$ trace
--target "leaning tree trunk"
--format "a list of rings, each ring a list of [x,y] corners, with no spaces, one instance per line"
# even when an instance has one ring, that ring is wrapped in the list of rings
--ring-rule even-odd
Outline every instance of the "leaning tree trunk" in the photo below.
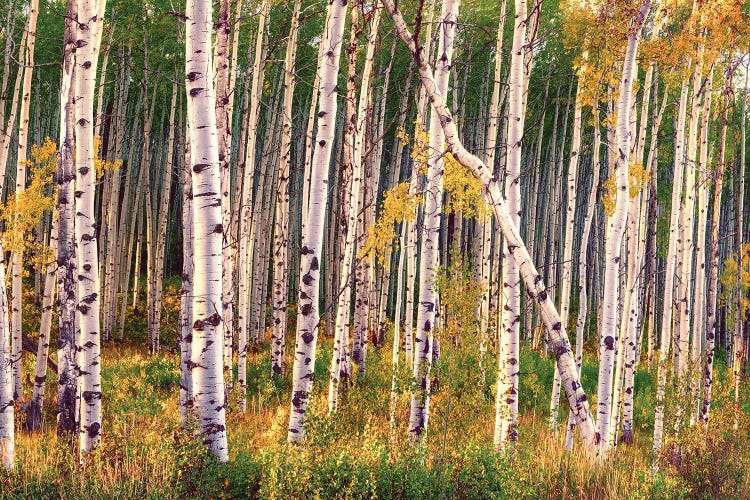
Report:
[[[483,185],[486,201],[491,207],[503,236],[506,240],[511,254],[523,277],[529,296],[538,304],[548,332],[550,344],[557,360],[557,365],[568,400],[587,451],[592,455],[596,452],[597,444],[594,421],[587,400],[575,368],[575,360],[567,337],[561,324],[559,315],[520,236],[519,229],[513,222],[497,181],[492,172],[480,159],[467,151],[459,140],[455,123],[442,94],[436,91],[436,85],[432,70],[427,62],[420,56],[419,49],[400,12],[395,6],[392,0],[382,0],[392,18],[398,35],[408,47],[418,66],[422,83],[430,99],[433,109],[438,115],[444,131],[448,149],[459,162],[469,168]]]
[[[193,198],[194,202],[193,221],[194,277],[193,286],[193,333],[191,361],[194,397],[198,410],[199,425],[204,441],[210,452],[222,462],[228,461],[228,453],[225,414],[226,406],[222,368],[223,323],[221,313],[222,243],[223,235],[220,188],[219,155],[211,52],[212,4],[209,0],[189,0],[187,6],[186,45],[186,84],[190,141]]]
[[[288,433],[288,440],[292,442],[305,440],[303,422],[312,388],[317,340],[317,330],[319,322],[319,280],[322,255],[325,214],[327,210],[328,184],[328,173],[334,140],[337,106],[337,82],[339,70],[339,63],[347,6],[346,0],[334,0],[329,5],[330,23],[321,43],[326,47],[320,66],[320,90],[318,118],[318,128],[315,139],[315,151],[312,165],[306,221],[302,233],[298,308],[292,395]]]
[[[81,458],[90,453],[99,443],[101,436],[101,369],[99,296],[99,269],[97,243],[97,226],[94,200],[96,187],[95,159],[97,154],[95,149],[93,123],[93,101],[98,61],[98,34],[103,21],[98,14],[104,0],[78,0],[78,33],[76,57],[75,141],[76,185],[75,208],[75,241],[78,276],[76,317],[82,343],[77,346],[80,387],[81,393],[79,435]]]

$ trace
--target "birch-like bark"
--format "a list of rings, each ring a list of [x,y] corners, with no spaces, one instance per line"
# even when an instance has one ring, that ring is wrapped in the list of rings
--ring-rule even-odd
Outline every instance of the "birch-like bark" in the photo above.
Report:
[[[251,250],[253,246],[251,233],[255,164],[258,122],[258,118],[260,110],[261,88],[264,78],[265,65],[263,60],[266,23],[270,7],[270,0],[264,0],[261,7],[254,55],[247,129],[247,140],[245,148],[244,167],[242,174],[242,198],[240,218],[238,263],[239,267],[238,288],[238,348],[237,375],[239,387],[239,408],[243,413],[246,409],[247,357],[250,319],[248,315],[250,303],[250,286],[252,255]],[[278,366],[272,365],[272,371],[281,370]],[[274,347],[280,350],[280,345]]]
[[[53,220],[50,232],[50,246],[52,253],[50,260],[45,267],[44,292],[42,303],[40,326],[33,388],[32,395],[28,408],[28,415],[26,426],[29,431],[39,431],[42,423],[42,412],[46,381],[47,366],[52,318],[53,302],[55,298],[56,270],[57,272],[56,255],[58,234],[57,222]]]
[[[57,162],[57,204],[56,209],[58,214],[57,283],[57,303],[58,325],[57,348],[58,376],[57,407],[57,435],[72,438],[77,431],[76,399],[77,399],[75,330],[76,284],[75,280],[77,263],[74,241],[74,185],[75,173],[74,158],[75,90],[74,85],[76,42],[75,30],[77,13],[77,3],[70,0],[67,4],[64,37],[62,72],[60,92],[60,143]]]
[[[495,62],[493,77],[493,87],[488,118],[487,134],[485,144],[485,163],[489,168],[494,170],[498,132],[501,115],[501,107],[500,96],[503,42],[505,29],[507,0],[502,0],[498,28],[496,35]],[[480,319],[480,355],[479,359],[480,379],[483,383],[486,376],[485,360],[489,335],[491,311],[491,289],[492,219],[486,213],[482,225],[482,236],[481,281],[485,287],[482,296],[479,313]],[[495,267],[499,267],[496,262]]]
[[[728,125],[728,112],[731,92],[733,88],[732,79],[732,71],[730,70],[727,75],[724,94],[719,141],[718,161],[714,175],[713,205],[711,227],[711,249],[709,267],[708,290],[708,296],[706,312],[706,341],[702,374],[703,384],[702,397],[700,409],[700,420],[704,425],[708,425],[712,393],[714,354],[715,343],[719,318],[716,313],[717,305],[718,286],[720,213],[725,165],[725,156]]]
[[[309,190],[309,204],[302,237],[298,309],[292,395],[287,439],[291,442],[304,440],[305,436],[303,424],[309,398],[312,390],[319,318],[318,304],[320,271],[324,220],[327,208],[328,174],[335,130],[337,106],[337,82],[339,70],[339,63],[347,5],[346,0],[334,0],[329,4],[330,22],[321,42],[325,47],[320,67],[320,90],[318,114],[318,128],[315,138],[315,146]]]
[[[358,123],[356,107],[357,85],[356,71],[358,38],[362,29],[362,24],[359,20],[359,4],[351,11],[351,22],[349,44],[347,48],[347,57],[348,61],[343,142],[343,162],[340,173],[341,181],[340,190],[343,207],[339,223],[340,229],[344,234],[344,243],[339,259],[339,282],[334,331],[333,348],[330,371],[328,399],[329,412],[335,412],[338,406],[339,386],[342,376],[346,375],[343,369],[348,344],[352,283],[352,272],[357,233],[357,218],[359,211],[363,172],[362,161],[355,162],[355,137]],[[359,354],[355,337],[353,352],[356,361]],[[362,81],[369,86],[369,78]]]
[[[680,325],[676,330],[675,346],[675,372],[682,378],[687,376],[690,347],[690,322],[693,311],[693,302],[690,292],[692,277],[692,266],[694,249],[694,220],[696,185],[696,165],[698,130],[700,119],[702,88],[702,61],[701,57],[702,47],[699,47],[698,56],[693,73],[692,86],[692,101],[688,131],[685,166],[685,192],[683,210],[684,223],[682,229],[682,234],[679,241],[682,258],[682,265],[679,286],[678,307],[679,315],[674,321]],[[687,380],[683,380],[680,385],[686,388],[690,385]],[[681,408],[678,414],[682,415]]]
[[[457,160],[471,170],[484,186],[486,200],[491,207],[495,218],[524,280],[529,295],[538,304],[549,335],[549,340],[557,360],[558,368],[566,394],[587,452],[595,454],[597,445],[594,422],[587,400],[575,368],[575,360],[567,337],[560,321],[560,317],[543,283],[520,236],[519,229],[513,222],[497,181],[492,172],[479,158],[469,153],[460,142],[452,115],[446,106],[444,97],[436,89],[436,85],[432,70],[423,57],[399,10],[395,6],[392,0],[382,0],[393,20],[397,33],[409,49],[417,64],[423,86],[430,98],[433,110],[439,115],[449,150]]]
[[[582,123],[582,106],[580,94],[580,86],[583,73],[580,73],[576,95],[574,108],[573,131],[567,180],[567,204],[565,214],[565,227],[563,247],[563,255],[561,283],[559,300],[561,318],[564,325],[568,326],[568,319],[572,281],[572,256],[577,193],[577,175],[581,143]],[[557,417],[559,405],[559,384],[553,387],[550,421],[550,427],[553,431],[557,429]],[[559,373],[555,372],[555,379],[559,379]],[[578,339],[576,339],[576,353],[578,350]]]
[[[93,102],[99,51],[99,33],[103,21],[98,14],[105,0],[78,0],[78,26],[76,58],[75,139],[76,186],[75,207],[75,239],[78,276],[76,318],[80,332],[81,345],[77,345],[81,400],[79,434],[81,460],[97,446],[101,437],[101,374],[99,297],[100,291],[96,216],[94,203],[96,183],[93,117]]]
[[[631,23],[623,70],[617,114],[617,154],[614,167],[616,178],[616,195],[615,212],[608,220],[608,232],[606,242],[604,293],[602,308],[603,315],[599,338],[600,363],[599,368],[597,412],[598,418],[598,442],[600,454],[607,455],[611,443],[607,438],[609,434],[615,349],[618,339],[618,334],[619,268],[621,256],[621,245],[627,222],[629,199],[629,160],[631,139],[629,131],[633,74],[641,28],[651,6],[650,0],[645,0]]]
[[[694,304],[694,325],[692,330],[693,342],[691,346],[691,361],[695,364],[700,363],[703,349],[703,339],[707,338],[706,331],[706,314],[708,306],[706,298],[706,238],[708,219],[709,194],[708,155],[708,139],[712,99],[713,71],[712,67],[707,78],[705,89],[700,137],[700,152],[698,169],[699,173],[698,182],[698,216],[696,246],[696,262],[695,266],[696,274],[692,300]],[[690,422],[692,426],[700,416],[700,370],[694,369],[691,374],[691,383],[693,399],[697,404],[691,412]]]
[[[193,407],[193,391],[191,370],[192,344],[193,337],[192,332],[193,316],[192,312],[193,290],[193,241],[194,237],[193,228],[193,205],[191,163],[191,146],[189,138],[191,134],[191,124],[188,116],[185,130],[187,139],[185,143],[185,161],[181,171],[182,215],[182,236],[183,264],[181,280],[181,303],[178,336],[180,355],[180,390],[179,403],[181,422],[184,426],[187,422],[189,413]]]
[[[291,25],[284,64],[284,90],[282,108],[281,145],[275,213],[273,253],[274,265],[272,301],[273,327],[271,346],[271,362],[273,374],[279,375],[284,365],[285,343],[287,329],[289,243],[289,182],[291,163],[293,97],[295,86],[295,67],[301,0],[295,0],[292,14]]]
[[[588,305],[589,301],[587,291],[589,277],[588,250],[593,219],[596,208],[597,196],[599,188],[600,166],[600,151],[601,141],[599,107],[598,95],[594,95],[592,111],[594,125],[592,145],[592,179],[583,226],[583,230],[581,238],[581,247],[579,257],[579,278],[578,282],[579,296],[579,307],[576,325],[576,351],[575,355],[577,372],[580,378],[582,362],[584,338],[584,332],[588,311]],[[571,413],[568,422],[565,446],[570,451],[573,447],[573,433],[576,426]]]
[[[733,427],[736,432],[739,427],[739,419],[742,411],[740,405],[740,382],[744,375],[743,362],[744,351],[743,340],[743,326],[745,322],[743,311],[743,278],[742,265],[744,249],[744,223],[745,201],[746,145],[747,98],[748,94],[748,70],[750,66],[745,65],[745,80],[742,103],[740,133],[740,156],[738,177],[739,190],[738,197],[736,222],[737,270],[735,300],[735,323],[733,339],[733,361],[732,366],[734,390],[734,422]]]
[[[498,377],[495,408],[494,444],[498,451],[517,441],[518,400],[520,361],[519,329],[520,323],[520,285],[521,281],[518,267],[511,255],[511,241],[505,241],[503,248],[503,273],[502,277],[504,304],[501,315],[502,321],[498,362]],[[522,143],[525,115],[523,110],[524,66],[524,45],[526,37],[527,19],[527,0],[515,0],[514,31],[511,55],[508,98],[508,125],[506,141],[505,196],[507,200],[511,221],[517,228],[520,224],[521,204],[520,182]]]
[[[443,154],[445,139],[439,115],[434,108],[430,114],[429,137],[429,154],[427,177],[424,193],[424,218],[421,239],[421,255],[419,273],[419,303],[417,317],[417,328],[414,346],[415,354],[413,373],[409,432],[412,440],[417,441],[427,429],[429,420],[430,372],[433,355],[433,335],[432,330],[435,326],[437,307],[435,279],[439,263],[439,238],[443,191]],[[445,0],[442,5],[438,29],[439,34],[438,55],[435,78],[435,91],[441,95],[446,95],[453,58],[453,49],[459,5],[459,0]]]
[[[229,40],[231,32],[230,11],[230,0],[221,0],[219,4],[218,22],[216,24],[216,38],[214,59],[215,67],[214,76],[216,116],[221,192],[221,206],[223,235],[222,254],[222,294],[223,342],[223,370],[226,387],[231,389],[233,376],[232,367],[232,356],[234,303],[233,270],[235,242],[231,240],[232,213],[231,197],[231,175],[230,168],[232,112],[230,104],[233,91],[230,87],[230,49]]]
[[[684,128],[686,113],[689,84],[687,80],[682,82],[677,121],[677,128],[675,138],[675,161],[674,166],[672,200],[670,218],[670,233],[666,259],[666,263],[662,319],[660,338],[659,363],[657,370],[657,384],[653,442],[652,450],[655,459],[659,454],[663,438],[664,406],[668,366],[666,366],[671,340],[676,264],[677,245],[679,236],[680,196],[683,184],[684,168]],[[653,470],[656,470],[656,462],[654,462]]]
[[[12,366],[12,360],[10,346],[10,330],[8,322],[8,310],[5,274],[5,254],[0,240],[0,457],[5,471],[12,471],[15,467],[15,440],[14,419],[15,407],[13,399]]]
[[[38,14],[38,0],[30,0],[29,6],[26,29],[22,95],[19,117],[16,163],[16,184],[15,195],[17,200],[26,187],[26,162],[28,146],[29,118],[31,99],[31,86],[33,73],[36,32],[36,25]],[[12,291],[11,322],[12,336],[11,340],[13,384],[13,398],[18,403],[23,402],[22,381],[22,301],[23,287],[22,283],[23,271],[23,246],[19,248],[12,248]],[[25,241],[22,235],[16,235],[17,241]]]
[[[227,462],[228,456],[225,411],[226,406],[222,368],[223,323],[221,313],[222,242],[223,238],[218,142],[211,56],[212,4],[209,0],[189,0],[187,6],[186,37],[186,84],[190,138],[192,186],[194,204],[193,221],[194,277],[193,286],[193,338],[191,360],[194,396],[198,411],[199,426],[208,450],[222,462]]]

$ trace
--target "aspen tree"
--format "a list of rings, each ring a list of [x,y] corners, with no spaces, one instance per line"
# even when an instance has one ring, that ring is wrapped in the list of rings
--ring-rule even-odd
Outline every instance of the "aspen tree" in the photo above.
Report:
[[[520,274],[515,262],[511,255],[510,242],[506,241],[503,247],[503,274],[502,278],[504,302],[501,316],[502,320],[500,348],[498,359],[498,377],[495,407],[494,445],[499,450],[505,448],[506,444],[517,441],[518,395],[518,377],[520,369],[520,347],[519,343],[520,309]],[[511,57],[508,98],[509,102],[506,144],[505,195],[513,224],[519,227],[521,210],[520,187],[522,140],[524,125],[523,98],[524,76],[524,45],[528,20],[526,0],[515,0],[514,29]]]
[[[99,12],[105,0],[78,0],[78,28],[76,58],[75,141],[76,185],[75,208],[75,237],[78,278],[76,317],[80,331],[81,344],[77,345],[81,400],[79,435],[81,459],[99,444],[101,436],[101,369],[99,309],[100,285],[94,202],[95,186],[95,155],[93,121],[93,101],[97,70],[99,46],[97,42],[102,21]]]
[[[737,262],[735,321],[732,350],[733,354],[733,361],[732,365],[734,389],[734,430],[737,431],[739,427],[739,416],[741,412],[740,403],[740,382],[743,375],[743,358],[744,354],[743,335],[744,316],[743,312],[743,277],[742,266],[744,250],[744,223],[745,201],[746,145],[746,131],[748,84],[748,70],[750,70],[750,64],[744,64],[745,79],[740,117],[740,156],[738,178],[739,187],[736,222]]]
[[[320,67],[320,87],[318,121],[309,189],[309,204],[302,237],[298,308],[299,312],[297,320],[292,396],[287,440],[291,442],[303,441],[305,437],[303,423],[309,397],[312,389],[319,317],[318,305],[320,268],[322,255],[322,243],[325,215],[327,207],[327,181],[335,128],[337,105],[337,79],[347,5],[346,0],[334,0],[329,4],[330,22],[321,42],[325,46]]]
[[[594,123],[592,153],[592,178],[583,225],[579,258],[579,278],[578,282],[579,296],[579,307],[576,325],[576,350],[575,355],[577,371],[579,378],[581,373],[585,325],[588,312],[588,302],[587,284],[589,269],[589,261],[587,256],[594,214],[596,207],[597,193],[599,189],[601,136],[600,131],[599,96],[595,95],[593,99],[592,113]],[[571,414],[569,418],[566,435],[566,449],[571,450],[573,446],[573,434],[575,423]]]
[[[16,160],[16,185],[15,196],[17,201],[26,187],[26,165],[29,125],[29,112],[31,101],[31,87],[34,63],[34,57],[37,19],[38,15],[38,0],[30,0],[26,26],[25,49],[25,54],[23,70],[23,78],[22,97],[19,115],[17,159]],[[11,318],[12,339],[11,344],[12,354],[13,396],[15,402],[23,402],[21,371],[22,365],[22,300],[23,288],[22,284],[23,272],[23,248],[12,248],[12,295]]]
[[[191,124],[188,116],[185,125],[186,138],[184,155],[185,159],[184,164],[181,170],[182,219],[183,241],[182,245],[183,257],[183,264],[181,280],[181,303],[178,330],[178,338],[180,353],[180,390],[179,403],[181,422],[183,426],[187,421],[188,414],[193,407],[193,394],[191,368],[192,346],[192,322],[193,258],[193,206],[191,164],[191,144],[189,138],[191,134]]]
[[[293,96],[295,87],[295,67],[301,0],[295,0],[292,14],[290,31],[284,63],[284,90],[282,107],[281,144],[275,212],[273,252],[274,263],[272,307],[273,311],[273,331],[271,345],[272,369],[277,376],[284,364],[284,351],[287,328],[289,243],[289,182],[291,161]]]
[[[57,167],[57,203],[56,210],[58,215],[57,264],[57,306],[58,322],[57,351],[58,373],[57,410],[57,435],[71,437],[77,432],[77,422],[76,403],[77,397],[75,327],[76,318],[75,313],[77,289],[74,279],[77,263],[74,239],[74,185],[75,175],[74,154],[76,43],[75,31],[77,14],[77,2],[67,2],[64,35],[62,73],[60,91],[60,142]]]
[[[41,428],[42,420],[42,412],[46,381],[47,365],[52,317],[53,302],[55,298],[55,282],[57,268],[56,261],[56,252],[58,235],[57,222],[53,220],[50,232],[50,247],[52,251],[49,261],[45,266],[44,279],[44,295],[43,295],[36,364],[32,396],[28,408],[28,418],[26,426],[29,431],[37,431]]]
[[[567,179],[567,203],[565,217],[561,285],[559,298],[561,318],[564,325],[568,324],[572,274],[572,261],[574,222],[576,209],[577,189],[577,176],[581,141],[582,117],[581,80],[584,72],[580,72],[574,107],[573,130]],[[557,429],[557,416],[559,405],[559,373],[555,372],[555,385],[553,389],[553,395],[551,407],[550,426],[553,431]],[[576,339],[576,352],[578,349],[578,339]]]
[[[585,393],[582,388],[575,367],[575,360],[570,348],[570,344],[562,326],[559,315],[543,283],[520,236],[518,228],[513,222],[500,190],[500,186],[490,170],[479,158],[469,153],[460,142],[454,120],[445,103],[444,97],[436,91],[435,79],[429,65],[421,55],[421,51],[407,27],[402,15],[391,0],[382,0],[394,23],[397,33],[415,59],[423,86],[435,112],[439,115],[449,150],[457,161],[467,167],[482,183],[485,190],[485,199],[491,207],[495,218],[517,264],[529,293],[539,306],[546,326],[566,394],[587,452],[591,454],[596,453],[595,423],[591,414]]]
[[[708,426],[712,394],[714,355],[715,344],[719,319],[717,312],[719,253],[719,233],[724,171],[726,167],[725,160],[728,125],[728,113],[733,85],[733,70],[731,67],[727,70],[720,123],[718,161],[714,171],[713,207],[711,225],[711,250],[709,264],[708,289],[708,296],[706,310],[706,339],[702,372],[702,381],[703,385],[699,419],[704,425]],[[660,451],[656,446],[656,434],[654,440],[654,451]]]
[[[159,333],[160,329],[163,294],[163,281],[167,223],[170,195],[173,175],[175,131],[177,127],[175,123],[175,113],[177,106],[178,85],[176,78],[172,84],[172,90],[168,124],[169,131],[167,136],[166,159],[162,175],[161,185],[159,191],[161,197],[157,213],[154,237],[156,244],[156,249],[154,261],[154,276],[152,288],[153,302],[152,323],[153,339],[152,351],[160,351],[160,338]]]
[[[270,0],[264,0],[261,7],[254,55],[249,108],[247,122],[247,143],[245,148],[244,167],[242,174],[242,198],[240,218],[238,263],[239,267],[238,290],[238,378],[240,396],[239,405],[241,411],[245,411],[246,403],[247,356],[249,333],[249,321],[255,319],[247,317],[250,299],[250,284],[252,255],[251,250],[253,246],[251,238],[253,194],[253,182],[255,166],[257,128],[260,108],[261,88],[265,66],[263,61],[265,32],[265,25],[270,7]],[[274,362],[275,359],[272,354],[272,373],[281,370],[281,366]],[[280,349],[280,346],[276,346],[272,348]]]
[[[232,110],[230,104],[233,90],[230,86],[230,49],[229,40],[231,32],[230,11],[230,0],[220,0],[218,20],[216,24],[216,35],[214,59],[214,83],[216,98],[216,119],[219,155],[219,166],[221,189],[221,204],[223,236],[222,253],[222,299],[223,337],[223,370],[226,384],[230,389],[232,384],[232,355],[234,303],[233,270],[235,242],[231,240],[232,206],[230,196],[231,175],[230,171]]]
[[[190,143],[193,199],[195,203],[193,213],[193,249],[194,253],[193,292],[193,336],[191,358],[194,397],[198,410],[199,427],[209,450],[222,462],[228,461],[228,454],[225,415],[224,383],[222,371],[222,350],[223,326],[221,304],[222,249],[223,232],[221,212],[219,157],[211,55],[212,3],[207,0],[189,0],[187,6],[186,37],[186,83],[188,114],[190,125]]]
[[[485,148],[485,164],[494,171],[498,130],[500,121],[501,105],[500,98],[502,58],[504,33],[506,17],[507,0],[502,0],[498,28],[496,35],[495,60],[493,79],[493,87],[489,110],[487,132]],[[485,376],[484,358],[486,354],[491,312],[491,283],[490,270],[492,247],[492,218],[485,215],[482,226],[481,280],[486,286],[483,294],[479,312],[480,316],[480,377],[484,382]]]
[[[706,237],[708,221],[709,193],[708,154],[708,141],[710,117],[712,100],[713,70],[713,65],[708,75],[705,90],[700,137],[699,175],[698,186],[698,216],[696,246],[696,272],[695,285],[693,293],[694,313],[693,342],[691,352],[691,361],[696,364],[700,362],[703,350],[703,338],[707,339],[706,326],[707,309],[711,307],[706,301]],[[695,368],[691,381],[694,400],[698,403],[691,415],[691,425],[700,417],[700,372]]]
[[[356,77],[357,49],[358,38],[362,30],[362,24],[359,19],[360,3],[352,9],[349,45],[347,49],[348,62],[343,145],[343,164],[341,168],[341,185],[340,190],[344,204],[339,224],[344,236],[344,243],[339,259],[339,283],[334,330],[333,348],[330,371],[328,398],[328,408],[330,413],[337,409],[340,379],[346,374],[344,366],[349,336],[349,323],[351,300],[353,262],[357,233],[357,216],[360,211],[360,199],[362,188],[363,166],[361,161],[355,161],[355,137],[358,133],[358,119],[356,105],[357,81]],[[359,356],[355,342],[352,355]],[[363,78],[362,85],[369,85],[369,74],[367,79]],[[366,102],[367,86],[362,93],[364,102]],[[365,69],[369,70],[372,64],[367,64]]]
[[[437,309],[435,285],[434,281],[438,266],[438,249],[443,190],[443,162],[442,158],[445,140],[438,113],[433,109],[430,115],[429,136],[430,152],[425,189],[424,212],[424,219],[421,237],[421,255],[419,273],[419,301],[414,349],[415,353],[409,426],[410,437],[416,442],[427,429],[429,416],[430,372],[433,355],[433,335],[432,330],[435,326]],[[453,61],[453,47],[459,4],[459,0],[445,0],[442,5],[440,17],[439,32],[438,58],[436,63],[435,90],[442,95],[446,95],[450,72]]]
[[[0,458],[6,472],[15,469],[15,451],[14,418],[15,408],[13,400],[12,363],[10,344],[10,330],[8,322],[8,310],[5,274],[5,254],[0,240],[0,256],[4,256],[0,262]]]
[[[675,371],[679,376],[684,378],[687,374],[690,351],[690,321],[693,311],[693,305],[690,294],[690,286],[692,279],[692,265],[694,250],[694,221],[697,167],[696,163],[698,128],[700,121],[700,101],[703,94],[702,90],[702,47],[699,47],[692,80],[692,98],[686,150],[685,167],[685,195],[682,209],[684,220],[680,242],[680,251],[682,255],[682,266],[679,284],[679,316],[674,320],[680,324],[675,333]],[[683,385],[688,386],[687,381],[683,381]]]
[[[602,307],[603,315],[599,338],[600,363],[599,368],[597,413],[598,417],[598,443],[600,454],[607,455],[611,444],[608,440],[611,408],[614,357],[618,336],[617,312],[619,292],[619,263],[621,256],[621,244],[626,227],[629,201],[629,160],[631,137],[628,129],[630,120],[631,95],[635,62],[642,25],[651,7],[651,0],[645,0],[632,20],[629,20],[627,49],[625,55],[617,114],[617,151],[614,168],[617,190],[614,214],[608,218],[608,231],[606,243],[604,290]]]

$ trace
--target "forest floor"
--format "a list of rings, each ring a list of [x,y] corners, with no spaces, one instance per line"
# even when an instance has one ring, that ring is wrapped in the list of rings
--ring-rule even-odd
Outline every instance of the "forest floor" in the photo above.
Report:
[[[561,411],[558,433],[549,433],[549,393],[553,376],[553,360],[524,348],[521,359],[519,442],[510,454],[493,451],[495,368],[489,363],[484,385],[470,344],[466,339],[457,346],[444,341],[443,356],[433,371],[441,386],[431,400],[429,430],[422,447],[411,446],[407,437],[409,389],[400,391],[394,435],[389,420],[391,342],[369,349],[365,378],[345,389],[338,413],[328,417],[326,398],[331,341],[323,338],[316,365],[316,382],[307,425],[307,443],[294,446],[286,444],[290,380],[271,381],[268,346],[264,344],[248,357],[248,403],[246,414],[237,411],[237,390],[230,391],[227,421],[231,462],[222,466],[208,457],[192,431],[180,428],[178,405],[178,354],[167,352],[151,355],[141,348],[142,320],[136,315],[126,329],[126,341],[103,349],[103,444],[85,467],[79,467],[69,445],[56,437],[54,423],[55,374],[49,373],[43,432],[31,436],[17,427],[17,469],[13,474],[0,473],[0,498],[186,498],[536,498],[540,497],[635,498],[713,497],[750,498],[750,406],[744,408],[739,432],[732,429],[734,415],[727,367],[719,355],[709,433],[700,424],[683,429],[677,440],[670,425],[658,474],[651,474],[651,448],[654,398],[653,373],[642,363],[635,379],[635,443],[621,444],[607,461],[587,460],[577,442],[574,452],[564,451],[566,411]],[[583,384],[595,409],[596,359],[593,348],[584,358]],[[26,356],[25,370],[32,375],[33,356]],[[398,385],[407,389],[405,372],[401,374]],[[744,383],[743,399],[749,401],[748,384]],[[666,408],[668,422],[676,402]]]

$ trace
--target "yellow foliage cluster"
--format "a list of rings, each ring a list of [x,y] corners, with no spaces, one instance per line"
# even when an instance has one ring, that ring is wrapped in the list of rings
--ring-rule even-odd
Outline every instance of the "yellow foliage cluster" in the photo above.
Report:
[[[45,211],[51,210],[54,206],[54,190],[50,185],[56,170],[57,158],[57,145],[47,137],[42,145],[33,145],[31,149],[31,160],[24,160],[22,164],[29,169],[30,184],[24,190],[9,198],[7,202],[0,206],[0,221],[4,222],[6,230],[3,236],[3,243],[5,250],[17,253],[32,252],[37,264],[45,263],[49,253],[35,241],[32,232],[38,225]]]
[[[471,172],[468,168],[458,162],[451,153],[446,153],[444,160],[443,187],[450,195],[444,209],[445,213],[453,213],[462,212],[465,218],[483,217],[488,214],[488,208],[483,196],[483,187],[481,183]]]
[[[737,254],[733,253],[728,259],[724,261],[723,271],[720,278],[722,286],[722,293],[719,299],[722,305],[733,307],[737,299],[737,290],[738,264]],[[744,316],[750,308],[750,299],[747,298],[747,293],[750,288],[750,243],[744,245],[742,250],[741,263],[739,270],[741,273],[741,311]],[[733,328],[736,316],[728,313],[727,317],[729,330]]]
[[[95,159],[95,168],[96,176],[97,180],[102,178],[107,171],[112,170],[112,171],[119,170],[122,164],[122,160],[118,159],[114,161],[107,161],[103,158],[98,155]],[[97,151],[100,149],[101,139],[99,136],[95,136],[94,141],[94,150]]]
[[[396,237],[395,224],[407,221],[412,222],[416,216],[416,209],[420,202],[420,196],[409,194],[409,182],[402,182],[384,193],[383,207],[375,224],[367,228],[367,237],[364,245],[356,257],[361,258],[370,255],[384,261],[393,241]]]
[[[628,174],[629,172],[629,194],[630,198],[634,198],[638,195],[640,191],[648,186],[651,179],[651,175],[649,170],[640,164],[629,164]],[[616,202],[616,194],[617,188],[615,175],[611,175],[602,185],[603,190],[602,201],[606,215],[611,216],[614,214]]]
[[[416,170],[422,174],[426,174],[430,154],[429,145],[429,132],[425,130],[419,118],[415,123],[415,131],[414,144],[410,154],[416,165]],[[401,137],[402,143],[405,139],[408,144],[408,136],[404,131]]]

